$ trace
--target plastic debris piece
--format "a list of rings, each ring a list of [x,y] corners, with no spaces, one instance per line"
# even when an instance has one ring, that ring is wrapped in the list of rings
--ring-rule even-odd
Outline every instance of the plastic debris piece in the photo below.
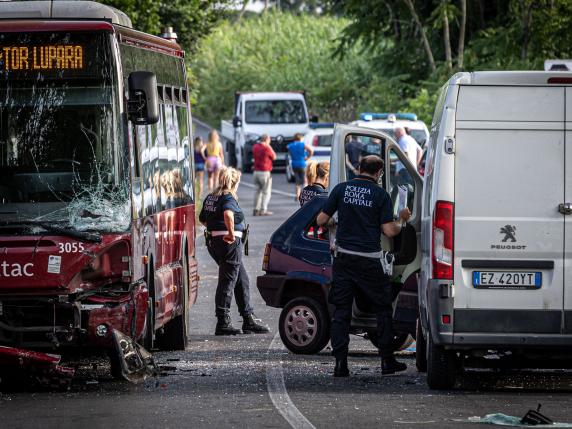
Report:
[[[529,410],[521,420],[521,423],[529,425],[540,425],[542,424],[547,425],[552,425],[553,421],[549,418],[541,413],[540,414],[541,404],[538,404],[537,410]]]
[[[521,418],[499,413],[494,414],[489,414],[484,417],[480,417],[476,416],[468,418],[468,421],[472,423],[480,423],[496,425],[502,426],[517,427],[522,427],[526,428],[532,426],[529,424],[525,424],[521,422]],[[534,425],[534,427],[539,428],[572,428],[572,423],[563,423],[555,422],[552,424],[544,424]]]

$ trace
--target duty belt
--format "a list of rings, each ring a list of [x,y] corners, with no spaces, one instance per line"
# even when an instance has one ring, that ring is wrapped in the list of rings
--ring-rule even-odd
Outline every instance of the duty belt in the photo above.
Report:
[[[248,239],[249,231],[249,224],[244,231],[235,231],[233,236],[244,239],[243,240],[244,252],[247,257],[249,253],[249,243]],[[207,231],[206,229],[204,233],[207,240],[212,237],[224,236],[229,234],[229,231]]]
[[[376,259],[380,260],[384,273],[391,277],[393,270],[393,263],[395,259],[394,255],[391,253],[386,251],[370,252],[362,252],[345,249],[336,244],[335,243],[333,251],[335,258],[338,253],[354,255],[369,258]]]
[[[229,235],[229,231],[208,231],[207,234],[213,237]],[[243,232],[241,231],[235,231],[234,234],[235,237],[242,238],[243,236]]]

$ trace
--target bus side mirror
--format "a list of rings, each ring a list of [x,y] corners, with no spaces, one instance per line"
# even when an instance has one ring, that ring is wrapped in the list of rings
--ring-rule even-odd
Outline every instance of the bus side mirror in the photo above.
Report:
[[[242,122],[239,116],[235,116],[232,121],[233,125],[234,128],[238,128],[242,126]]]
[[[131,72],[128,78],[128,93],[129,91],[128,111],[129,119],[136,125],[156,124],[159,119],[159,108],[157,86],[157,81],[154,73],[143,71]]]

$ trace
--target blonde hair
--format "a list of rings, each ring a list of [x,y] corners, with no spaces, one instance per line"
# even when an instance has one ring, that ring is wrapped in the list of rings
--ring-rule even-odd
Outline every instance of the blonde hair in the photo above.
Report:
[[[327,161],[319,162],[313,161],[309,161],[306,168],[306,177],[309,184],[315,183],[317,178],[322,179],[326,178],[329,174],[330,168],[330,163]]]
[[[209,153],[212,153],[216,151],[218,145],[220,140],[219,139],[218,132],[214,129],[209,132],[208,137],[207,149]]]
[[[241,177],[241,173],[237,170],[231,167],[224,166],[219,170],[218,177],[218,187],[213,191],[213,195],[222,196],[230,193],[237,200],[236,187],[239,182]]]

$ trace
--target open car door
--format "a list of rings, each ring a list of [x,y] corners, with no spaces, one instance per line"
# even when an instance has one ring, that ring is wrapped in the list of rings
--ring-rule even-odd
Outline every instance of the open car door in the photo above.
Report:
[[[381,157],[385,163],[385,171],[379,183],[391,196],[395,216],[397,219],[399,211],[404,205],[408,206],[412,213],[412,217],[401,234],[393,239],[382,236],[382,249],[396,253],[396,263],[394,267],[393,278],[401,277],[404,281],[411,275],[420,269],[420,237],[422,190],[423,184],[421,176],[392,137],[380,131],[354,126],[337,124],[335,128],[332,142],[330,176],[330,190],[339,183],[352,179],[355,175],[359,161],[362,157],[373,154]],[[335,236],[335,231],[330,236],[332,241]]]

